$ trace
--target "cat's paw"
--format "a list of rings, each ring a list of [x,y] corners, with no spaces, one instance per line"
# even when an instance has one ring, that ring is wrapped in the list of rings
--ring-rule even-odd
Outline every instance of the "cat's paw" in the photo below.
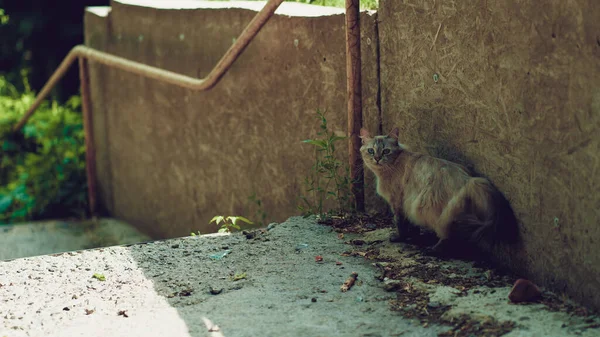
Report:
[[[435,246],[433,247],[425,247],[423,251],[424,255],[435,257],[442,257],[445,255],[443,251],[441,249],[437,248]]]
[[[441,258],[447,257],[447,251],[445,248],[448,244],[444,241],[439,241],[438,243],[433,246],[424,248],[424,254],[430,256]]]

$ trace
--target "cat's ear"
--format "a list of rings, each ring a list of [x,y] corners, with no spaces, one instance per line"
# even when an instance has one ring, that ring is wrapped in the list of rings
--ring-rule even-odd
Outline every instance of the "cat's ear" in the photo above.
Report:
[[[363,145],[364,144],[366,140],[370,138],[369,132],[366,129],[362,128],[361,127],[360,134],[359,138],[363,139],[362,140]]]
[[[391,130],[388,134],[388,136],[397,140],[398,140],[399,136],[399,129],[400,128],[396,127],[395,128]]]

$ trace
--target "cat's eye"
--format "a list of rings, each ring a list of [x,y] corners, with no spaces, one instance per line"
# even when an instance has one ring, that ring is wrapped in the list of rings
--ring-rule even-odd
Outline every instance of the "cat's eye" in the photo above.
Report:
[[[384,149],[383,154],[385,155],[390,153],[390,149]]]
[[[371,148],[369,148],[368,151],[369,154],[373,155],[374,154],[374,150]]]

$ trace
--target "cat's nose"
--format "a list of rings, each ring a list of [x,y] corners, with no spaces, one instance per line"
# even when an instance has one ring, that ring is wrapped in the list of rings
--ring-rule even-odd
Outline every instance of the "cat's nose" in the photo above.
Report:
[[[381,157],[375,156],[374,158],[377,164],[378,162],[379,164],[379,162],[381,159]]]

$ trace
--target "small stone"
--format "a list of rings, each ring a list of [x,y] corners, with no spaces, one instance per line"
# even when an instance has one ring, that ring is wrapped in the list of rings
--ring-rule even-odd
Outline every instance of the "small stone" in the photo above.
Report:
[[[193,289],[187,288],[188,289],[184,289],[179,292],[179,296],[191,296],[191,295],[193,291]]]
[[[525,302],[533,301],[537,299],[541,296],[541,292],[539,288],[532,282],[528,280],[524,279],[518,279],[515,283],[508,297],[510,301],[514,303]]]
[[[317,298],[313,298],[315,297],[311,298],[311,302],[314,302],[312,303],[317,302]]]
[[[212,288],[214,287],[209,287],[210,294],[215,295],[216,295],[220,294],[223,290],[223,288],[218,289]]]
[[[269,231],[273,229],[274,228],[279,224],[275,222],[272,222],[274,223],[270,223],[267,227],[267,231],[268,229]]]
[[[175,244],[171,245],[171,248],[179,248],[180,245],[178,244]]]
[[[70,308],[69,307],[65,307],[61,310],[66,311],[70,311]]]

